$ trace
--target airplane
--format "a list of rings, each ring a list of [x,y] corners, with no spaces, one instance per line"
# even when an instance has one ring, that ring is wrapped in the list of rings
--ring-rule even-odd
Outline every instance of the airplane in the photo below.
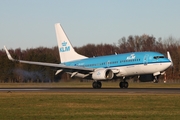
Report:
[[[166,57],[162,54],[158,52],[151,52],[153,51],[145,52],[135,52],[119,54],[110,55],[94,57],[89,58],[85,56],[81,55],[76,52],[72,46],[72,45],[64,31],[60,23],[56,23],[55,26],[56,35],[58,44],[59,54],[61,63],[60,64],[50,63],[39,62],[29,61],[20,60],[12,58],[12,57],[6,47],[4,45],[4,48],[9,59],[10,60],[21,63],[39,65],[53,67],[58,69],[56,73],[55,72],[56,75],[62,72],[65,72],[71,75],[71,77],[80,77],[78,78],[93,80],[92,87],[95,88],[101,88],[102,86],[101,80],[102,81],[107,81],[115,79],[121,79],[119,86],[121,88],[128,88],[129,85],[127,81],[129,77],[136,76],[138,76],[139,80],[145,82],[154,81],[158,81],[159,76],[164,74],[166,69],[167,69],[171,66],[173,66],[173,63],[169,52],[167,52],[167,57]]]

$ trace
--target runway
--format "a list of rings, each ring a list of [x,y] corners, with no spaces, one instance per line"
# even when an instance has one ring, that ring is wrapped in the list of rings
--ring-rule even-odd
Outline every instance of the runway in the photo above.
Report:
[[[161,94],[180,94],[180,88],[130,88],[126,89],[114,88],[103,88],[99,89],[87,88],[0,88],[0,92],[51,92],[68,93],[144,93]]]

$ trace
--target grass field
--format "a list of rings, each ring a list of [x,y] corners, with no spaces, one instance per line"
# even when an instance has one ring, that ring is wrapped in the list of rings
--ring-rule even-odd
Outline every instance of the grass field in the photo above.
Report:
[[[9,92],[5,92],[0,92],[0,120],[98,120],[122,120],[145,120],[143,119],[152,120],[170,120],[168,119],[178,120],[180,117],[180,94],[167,94],[129,93],[74,93],[42,92],[19,92],[15,91]],[[63,82],[61,83],[39,83],[25,84],[27,83],[19,84],[10,84],[6,83],[0,84],[1,88],[9,87],[13,88],[20,87],[26,88],[31,87],[77,87],[91,87],[91,82],[69,82],[67,83]],[[180,84],[164,84],[160,83],[156,84],[152,83],[130,83],[130,88],[180,88]],[[107,88],[109,87],[118,88],[118,82],[104,82],[103,87]]]
[[[112,120],[116,119],[118,120],[122,119],[133,120],[145,120],[143,119],[152,120],[157,120],[161,119],[163,120],[167,120],[171,119],[176,120],[180,118],[180,95],[176,94],[171,95],[171,94],[165,95],[167,94],[143,94],[107,93],[61,93],[27,92],[28,93],[22,92],[4,93],[0,92],[0,120],[21,120],[19,119],[27,120],[98,120],[96,119],[105,120]]]

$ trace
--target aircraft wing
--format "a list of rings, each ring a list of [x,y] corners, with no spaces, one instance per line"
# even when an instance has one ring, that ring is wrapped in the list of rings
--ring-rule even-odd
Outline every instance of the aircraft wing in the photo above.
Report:
[[[64,69],[69,70],[75,70],[82,71],[91,72],[95,70],[92,68],[87,68],[76,66],[66,66],[62,64],[48,63],[41,62],[37,62],[29,61],[19,60],[12,58],[12,57],[6,47],[4,45],[4,48],[5,50],[9,60],[16,62],[29,64],[38,65],[51,67]]]

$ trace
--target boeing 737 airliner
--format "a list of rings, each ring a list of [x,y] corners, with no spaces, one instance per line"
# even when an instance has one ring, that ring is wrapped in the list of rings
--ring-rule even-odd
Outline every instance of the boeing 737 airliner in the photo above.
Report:
[[[150,81],[157,80],[158,76],[164,74],[166,69],[173,65],[169,52],[167,52],[167,56],[166,58],[163,54],[156,52],[136,52],[121,54],[116,54],[112,55],[95,57],[89,58],[85,56],[81,55],[76,52],[75,51],[67,37],[64,31],[59,23],[58,22],[55,26],[56,33],[59,51],[61,63],[59,64],[50,63],[36,62],[20,60],[13,59],[5,46],[4,47],[5,50],[9,59],[17,62],[30,64],[48,66],[58,68],[57,72],[55,73],[57,74],[63,71],[71,75],[71,77],[79,77],[83,79],[87,79],[94,80],[92,84],[93,89],[94,88],[101,88],[102,84],[101,81],[106,81],[114,79],[122,78],[121,82],[119,84],[120,88],[128,88],[128,85],[127,78],[133,76],[138,76],[141,81]]]

